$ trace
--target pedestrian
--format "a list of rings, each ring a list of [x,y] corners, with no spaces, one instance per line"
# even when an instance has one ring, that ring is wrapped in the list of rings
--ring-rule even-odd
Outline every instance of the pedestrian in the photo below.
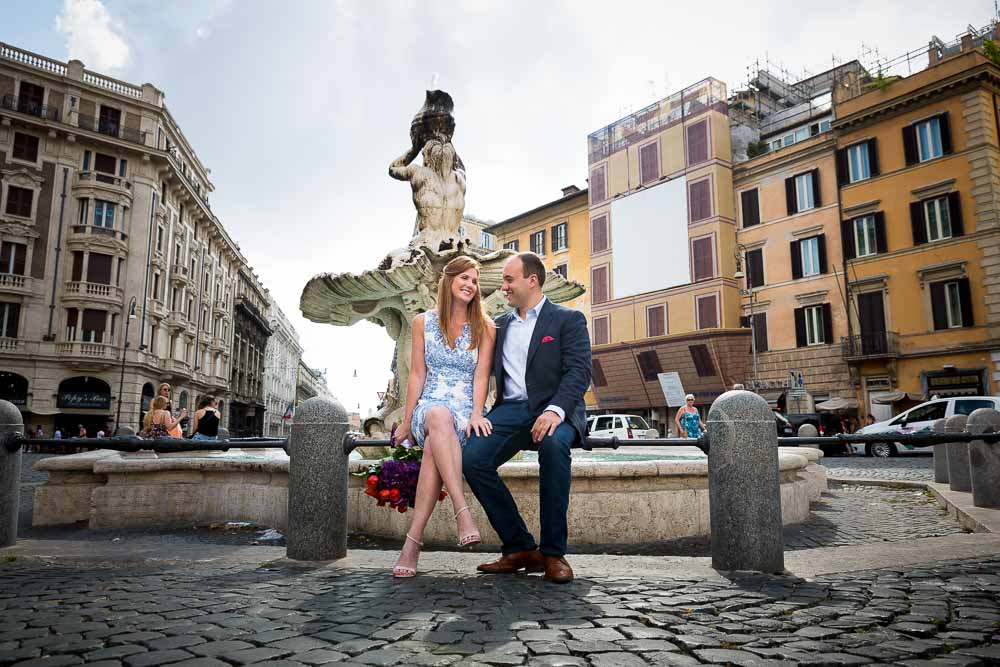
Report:
[[[54,439],[61,439],[64,437],[60,428],[56,427],[56,428],[53,435]]]
[[[169,383],[164,382],[160,384],[157,390],[157,397],[163,397],[166,401],[166,406],[164,409],[168,411],[173,418],[174,412],[172,407],[171,394],[172,387]],[[178,413],[175,426],[170,430],[169,437],[182,438],[183,434],[181,423],[184,417]],[[187,412],[186,407],[181,410],[186,417]]]
[[[78,424],[78,432],[76,437],[81,438],[87,438],[88,434],[87,430],[82,424]]]
[[[701,420],[699,411],[695,406],[695,396],[692,394],[687,394],[685,398],[685,405],[678,409],[675,418],[675,424],[682,437],[699,438],[706,427],[703,421]]]
[[[162,396],[157,396],[152,402],[144,420],[142,436],[147,438],[174,437],[172,431],[187,413],[187,409],[182,409],[180,415],[176,418],[166,409],[167,399]]]
[[[211,396],[205,396],[199,402],[192,423],[192,439],[199,440],[213,441],[217,440],[218,430],[220,423],[220,415],[217,408],[217,403],[215,397]]]
[[[743,390],[745,389],[745,385],[741,383],[737,383],[733,385],[732,390]]]
[[[35,435],[34,437],[39,439],[44,438],[44,431],[42,426],[40,425],[36,425]]]
[[[875,421],[874,417],[870,414],[868,414],[866,418],[866,424],[864,425],[868,426],[872,425],[876,422]]]
[[[104,438],[105,436],[105,430],[101,429],[97,431],[96,436],[98,438]]]

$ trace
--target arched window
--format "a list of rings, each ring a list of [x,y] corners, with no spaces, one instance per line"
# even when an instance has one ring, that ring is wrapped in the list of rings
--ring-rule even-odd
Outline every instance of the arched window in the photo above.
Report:
[[[15,405],[20,407],[26,405],[29,382],[26,378],[18,374],[10,372],[0,372],[0,399],[8,401]]]

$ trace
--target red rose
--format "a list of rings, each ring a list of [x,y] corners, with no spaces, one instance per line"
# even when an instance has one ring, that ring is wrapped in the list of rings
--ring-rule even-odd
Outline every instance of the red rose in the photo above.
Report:
[[[390,498],[390,494],[389,490],[385,489],[384,489],[379,492],[379,498],[383,500],[387,500]]]
[[[365,490],[365,494],[377,499],[378,497],[378,493],[372,488],[368,488]]]
[[[407,509],[407,507],[404,503],[404,505],[399,505],[397,508],[398,512],[402,513],[406,513]]]
[[[442,490],[440,494],[439,495],[439,502],[443,501],[445,500],[447,496],[447,492]]]
[[[394,502],[399,500],[401,494],[399,489],[394,489],[389,490],[389,496],[390,500]]]
[[[365,484],[369,487],[377,487],[379,479],[377,475],[371,474],[367,479]]]

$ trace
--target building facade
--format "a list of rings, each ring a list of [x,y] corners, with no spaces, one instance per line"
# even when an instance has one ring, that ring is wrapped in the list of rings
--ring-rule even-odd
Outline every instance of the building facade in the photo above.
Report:
[[[304,361],[300,359],[298,367],[296,390],[296,405],[304,401],[314,397],[333,398],[332,394],[328,388],[326,379],[325,372],[319,369],[314,369],[306,365]]]
[[[291,424],[291,414],[296,401],[296,389],[298,369],[302,354],[298,334],[276,302],[269,296],[270,327],[272,335],[267,339],[264,370],[265,414],[264,435],[268,437],[286,437],[290,434]]]
[[[272,333],[269,321],[269,293],[262,287],[256,274],[248,267],[241,267],[237,275],[237,289],[234,316],[233,358],[231,382],[232,399],[229,423],[232,437],[258,437],[263,435],[265,419],[264,386],[264,361],[268,340]]]
[[[217,395],[224,408],[229,396],[234,296],[239,268],[247,262],[209,206],[209,175],[165,105],[162,93],[150,84],[138,86],[89,71],[80,61],[60,62],[7,45],[0,45],[0,353],[3,358],[0,386],[4,398],[17,403],[29,423],[75,431],[81,423],[92,433],[114,422],[136,429],[158,382],[172,383],[174,408],[193,407],[201,395]]]
[[[1000,90],[1000,66],[983,54],[982,38],[996,36],[995,26],[984,32],[965,34],[957,44],[930,46],[928,68],[904,78],[891,77],[837,103],[834,123],[841,187],[843,236],[851,337],[844,340],[844,349],[863,409],[878,418],[891,416],[895,410],[932,396],[997,394],[1000,368],[1000,131],[997,95]]]

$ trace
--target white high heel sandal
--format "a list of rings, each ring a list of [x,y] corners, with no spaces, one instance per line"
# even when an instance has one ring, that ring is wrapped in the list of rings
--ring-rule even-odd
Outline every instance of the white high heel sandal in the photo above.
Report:
[[[407,578],[414,577],[418,571],[414,568],[402,567],[403,566],[395,565],[392,571],[393,578]],[[406,535],[406,539],[412,541],[420,547],[422,547],[424,543],[413,538],[407,533]]]
[[[481,542],[481,536],[477,531],[460,537],[457,547],[461,548]],[[455,514],[456,521],[463,512],[468,511],[471,513],[470,507],[467,505],[458,510]]]

